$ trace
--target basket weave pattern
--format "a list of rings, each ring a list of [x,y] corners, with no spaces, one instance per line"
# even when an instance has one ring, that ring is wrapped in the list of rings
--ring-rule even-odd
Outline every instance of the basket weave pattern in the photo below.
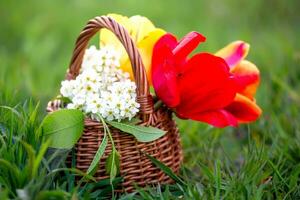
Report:
[[[147,79],[145,70],[138,50],[125,29],[111,18],[103,16],[97,17],[89,21],[78,37],[73,54],[68,72],[66,77],[68,80],[75,79],[79,73],[85,49],[91,37],[102,28],[106,28],[112,31],[120,40],[127,52],[132,64],[135,80],[137,87],[137,101],[140,105],[140,109],[139,116],[142,121],[140,125],[157,127],[168,132],[164,136],[152,142],[144,143],[139,142],[131,135],[123,132],[115,128],[111,127],[110,128],[115,145],[120,155],[120,175],[124,177],[124,181],[121,188],[126,191],[132,191],[135,183],[140,186],[150,185],[160,183],[170,183],[173,181],[160,170],[154,166],[151,162],[143,153],[146,153],[155,157],[169,167],[175,172],[178,172],[182,158],[182,151],[180,143],[180,139],[178,129],[175,122],[172,118],[172,112],[163,106],[157,110],[154,110],[153,103],[153,99],[149,91],[149,85]],[[75,147],[76,167],[83,171],[87,171],[102,140],[104,135],[103,127],[101,123],[90,119],[86,117],[85,122],[84,132]],[[98,169],[94,176],[98,180],[109,178],[105,171],[105,161],[111,151],[111,143],[109,142],[103,156],[100,161]],[[47,111],[51,112],[62,107],[60,101],[54,101],[48,103]]]

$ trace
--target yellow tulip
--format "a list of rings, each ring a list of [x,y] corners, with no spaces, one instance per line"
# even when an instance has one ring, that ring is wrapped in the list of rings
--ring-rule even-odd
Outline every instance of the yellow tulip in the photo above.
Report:
[[[142,58],[149,82],[152,86],[151,75],[151,65],[152,53],[153,47],[159,38],[166,33],[164,30],[155,27],[151,21],[145,17],[137,15],[128,18],[128,17],[116,14],[110,14],[107,16],[111,17],[123,26],[127,30],[131,37],[134,42],[138,48]],[[120,42],[113,33],[108,30],[104,29],[100,31],[100,46],[104,45],[104,46],[108,45],[112,46],[118,50],[121,54],[121,60],[120,62],[122,70],[129,73],[132,80],[133,80],[133,74],[131,64],[128,56],[124,48]]]

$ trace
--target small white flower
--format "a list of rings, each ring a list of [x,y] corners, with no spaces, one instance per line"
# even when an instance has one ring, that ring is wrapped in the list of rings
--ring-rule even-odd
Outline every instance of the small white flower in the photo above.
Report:
[[[84,84],[84,83],[88,83],[92,82],[93,83],[98,83],[96,82],[100,81],[99,76],[97,73],[97,71],[93,69],[88,69],[84,71],[83,70],[82,74],[81,74],[76,78],[79,80]]]
[[[98,95],[95,95],[91,96],[87,99],[86,104],[85,112],[87,113],[91,113],[95,114],[99,113],[101,108],[102,108],[102,104],[101,100]]]
[[[61,82],[61,87],[60,91],[61,95],[68,98],[72,98],[73,96],[73,91],[75,87],[75,81],[73,80],[66,80]]]
[[[100,121],[100,116],[108,120],[120,120],[128,118],[130,119],[138,113],[139,104],[135,101],[136,97],[136,87],[135,83],[129,80],[129,74],[124,72],[120,68],[120,53],[113,48],[108,46],[98,50],[95,46],[92,46],[86,50],[83,58],[82,67],[80,73],[75,80],[67,81],[62,81],[61,93],[62,95],[71,99],[72,103],[68,104],[66,108],[73,109],[80,109],[91,117],[91,118]]]
[[[103,113],[103,117],[105,118],[109,121],[111,121],[115,119],[114,115],[114,111],[113,108],[107,108],[105,113]]]
[[[81,94],[79,94],[75,96],[74,97],[72,100],[73,104],[78,105],[84,105],[86,101],[85,95]]]
[[[76,109],[76,105],[72,103],[70,103],[67,105],[67,109]]]

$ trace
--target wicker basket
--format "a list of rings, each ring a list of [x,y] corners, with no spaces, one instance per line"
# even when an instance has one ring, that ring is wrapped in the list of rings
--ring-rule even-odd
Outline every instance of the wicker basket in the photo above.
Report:
[[[66,77],[68,80],[75,79],[79,73],[85,49],[91,37],[98,32],[101,28],[105,28],[113,32],[121,42],[125,48],[131,61],[133,68],[133,72],[135,76],[135,81],[137,85],[137,101],[140,105],[140,109],[139,116],[142,121],[141,125],[148,126],[150,125],[161,129],[167,131],[165,135],[153,142],[143,143],[139,142],[131,135],[123,132],[115,128],[110,127],[115,144],[120,156],[120,175],[124,177],[122,185],[122,191],[133,191],[135,184],[141,187],[148,185],[168,183],[173,181],[160,170],[154,166],[151,162],[142,152],[145,152],[159,160],[169,167],[175,172],[178,172],[182,158],[182,152],[178,129],[175,122],[172,118],[172,112],[163,106],[154,111],[153,99],[150,93],[145,70],[138,50],[125,29],[110,17],[103,16],[97,17],[89,21],[78,37],[73,54],[68,72]],[[103,125],[86,117],[84,132],[82,136],[75,147],[76,167],[81,170],[86,171],[91,163],[104,135]],[[103,156],[100,161],[98,169],[94,176],[98,180],[104,179],[109,177],[105,172],[105,161],[111,151],[111,145],[109,142]],[[58,101],[53,101],[48,104],[47,110],[51,112],[62,106]]]

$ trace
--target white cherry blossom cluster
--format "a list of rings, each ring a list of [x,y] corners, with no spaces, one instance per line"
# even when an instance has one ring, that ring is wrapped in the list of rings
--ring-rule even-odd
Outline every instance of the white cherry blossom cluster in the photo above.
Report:
[[[109,121],[115,120],[130,119],[134,117],[139,110],[139,105],[136,101],[136,87],[135,83],[129,80],[129,74],[124,72],[120,68],[120,56],[117,51],[110,47],[105,47],[98,49],[94,46],[92,46],[86,50],[84,55],[80,73],[75,80],[68,80],[62,81],[60,92],[62,96],[70,99],[72,101],[67,106],[68,109],[79,109],[98,121],[100,116]]]

